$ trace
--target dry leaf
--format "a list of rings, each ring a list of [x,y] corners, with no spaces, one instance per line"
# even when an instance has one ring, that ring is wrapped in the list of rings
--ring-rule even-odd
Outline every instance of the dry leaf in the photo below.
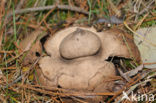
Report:
[[[24,63],[25,65],[29,63],[32,63],[37,57],[37,55],[41,54],[42,50],[42,45],[41,47],[40,39],[37,38],[42,37],[46,34],[46,33],[40,30],[37,30],[33,32],[29,35],[23,40],[20,42],[20,48],[24,51],[28,51],[28,52],[25,58],[24,59]]]
[[[137,29],[137,33],[145,38],[146,39],[142,39],[140,38],[136,35],[134,35],[134,40],[139,49],[139,50],[141,54],[142,61],[145,63],[151,63],[156,62],[156,46],[150,44],[153,43],[151,44],[156,44],[156,27],[151,27],[149,28],[142,28],[138,30]],[[152,64],[154,65],[145,65],[146,68],[156,68],[156,64]],[[151,42],[151,43],[146,42],[147,40]]]

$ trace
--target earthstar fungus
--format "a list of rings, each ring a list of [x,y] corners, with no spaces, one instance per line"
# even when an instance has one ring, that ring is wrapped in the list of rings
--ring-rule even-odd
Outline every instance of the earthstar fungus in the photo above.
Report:
[[[86,90],[84,91],[99,92],[106,92],[110,88],[113,83],[106,82],[102,82],[105,80],[109,77],[114,76],[116,76],[116,72],[114,64],[108,61],[105,61],[110,57],[115,57],[113,56],[135,59],[136,61],[140,61],[140,55],[138,50],[135,44],[134,44],[132,36],[118,29],[113,29],[101,32],[96,32],[95,28],[79,27],[69,27],[57,32],[54,36],[47,38],[49,39],[45,42],[44,47],[48,55],[44,57],[39,61],[39,65],[41,69],[42,70],[38,71],[40,83],[47,86],[52,86],[57,87],[59,86],[66,89],[76,90],[81,91]]]

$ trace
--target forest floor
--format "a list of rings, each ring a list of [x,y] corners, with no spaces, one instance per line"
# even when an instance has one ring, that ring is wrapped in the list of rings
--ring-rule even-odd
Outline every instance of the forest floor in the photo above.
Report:
[[[40,41],[45,42],[41,38],[45,36],[52,36],[58,31],[64,28],[74,25],[86,26],[90,27],[92,26],[96,28],[99,32],[102,31],[113,28],[119,28],[132,35],[137,35],[136,31],[141,28],[154,27],[156,24],[156,0],[1,0],[0,5],[1,6],[0,11],[0,102],[7,103],[65,103],[62,98],[67,97],[72,99],[76,102],[81,103],[87,103],[69,93],[64,93],[62,88],[53,88],[47,89],[47,87],[41,85],[37,82],[36,71],[39,67],[38,62],[41,56],[47,55],[38,47],[33,45]],[[134,74],[125,84],[123,89],[117,92],[111,93],[102,93],[104,103],[105,102],[110,103],[114,102],[119,103],[132,103],[136,102],[143,103],[155,103],[156,101],[153,100],[153,95],[156,100],[156,68],[151,69],[142,67],[144,65],[156,64],[156,63],[142,63],[140,64],[136,62],[126,60],[128,61],[124,61],[125,69],[130,72]],[[127,99],[123,100],[120,99],[125,92],[127,96],[128,95],[132,95],[132,92],[138,96],[137,100],[132,101]],[[39,32],[43,32],[43,35],[38,36],[34,35],[34,32]],[[123,75],[120,75],[121,78],[124,79]],[[137,72],[132,71],[130,70],[137,70]],[[142,99],[142,94],[145,96]],[[93,94],[96,96],[97,94]]]

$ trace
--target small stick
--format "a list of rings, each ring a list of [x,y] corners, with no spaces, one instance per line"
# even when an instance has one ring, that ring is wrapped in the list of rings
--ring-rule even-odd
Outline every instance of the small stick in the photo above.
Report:
[[[9,54],[14,53],[14,51],[8,51],[0,50],[0,54],[8,53]]]
[[[82,9],[78,7],[65,5],[49,5],[51,6],[47,6],[39,7],[29,8],[17,10],[15,10],[15,14],[19,14],[31,12],[41,11],[46,10],[50,10],[54,8],[57,8],[63,10],[69,10],[78,12],[83,13],[87,15],[89,15],[89,12]],[[7,16],[7,18],[8,18],[13,15],[13,12],[9,12]]]

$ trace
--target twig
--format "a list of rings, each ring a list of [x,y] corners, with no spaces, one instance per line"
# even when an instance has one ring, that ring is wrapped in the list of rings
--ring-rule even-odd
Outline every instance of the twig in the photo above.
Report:
[[[145,22],[149,21],[156,20],[156,16],[149,18],[144,20]]]
[[[0,63],[0,66],[3,66],[10,63],[15,60],[22,56],[26,51],[23,52],[16,56],[5,61]]]
[[[142,64],[146,65],[151,65],[156,64],[156,62],[147,62]]]
[[[83,13],[87,15],[90,13],[78,7],[71,6],[65,5],[51,5],[49,6],[37,7],[31,8],[21,9],[19,10],[15,10],[15,14],[20,14],[24,13],[33,12],[41,11],[48,10],[56,8],[63,10],[69,10],[78,12]],[[8,13],[7,18],[8,18],[13,15],[13,12],[9,12],[11,13]]]
[[[8,53],[9,54],[14,53],[14,51],[8,51],[0,50],[0,54]]]
[[[114,94],[116,93],[111,92],[107,92],[99,93],[101,92],[97,93],[85,92],[75,92],[77,91],[73,92],[65,92],[67,93],[63,92],[61,93],[52,91],[50,90],[51,91],[47,90],[49,91],[39,88],[35,88],[31,85],[23,85],[15,84],[19,87],[26,88],[32,90],[37,91],[41,93],[52,95],[58,95],[62,97],[65,96],[65,97],[70,96],[81,96],[79,97],[85,96],[89,97],[96,96],[107,96],[105,95],[110,96],[116,95]]]
[[[148,74],[149,75],[147,78],[148,79],[152,77],[152,76],[156,74],[156,68],[150,68],[150,70],[148,71],[143,71],[142,75],[141,76],[142,79],[147,76]],[[155,73],[153,74],[150,75],[149,74],[151,73]]]
[[[31,28],[35,29],[39,29],[45,31],[48,29],[44,27],[39,25],[32,24],[28,24],[25,22],[16,22],[17,25],[22,25],[20,24],[25,25],[26,25]]]

